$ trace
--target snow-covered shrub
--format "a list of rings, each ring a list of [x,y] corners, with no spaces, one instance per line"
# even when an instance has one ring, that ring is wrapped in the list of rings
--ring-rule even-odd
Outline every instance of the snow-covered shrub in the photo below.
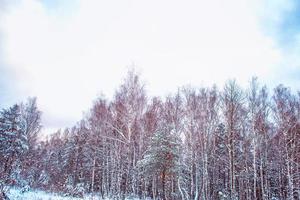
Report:
[[[49,181],[50,178],[48,174],[43,170],[40,175],[39,180],[38,178],[38,182],[40,186],[44,186],[48,185]]]
[[[70,184],[66,184],[65,187],[65,196],[79,197],[81,198],[83,197],[85,192],[85,188],[83,183],[79,183],[74,187]]]
[[[30,186],[28,185],[26,185],[22,187],[21,190],[22,193],[28,192],[30,190]]]

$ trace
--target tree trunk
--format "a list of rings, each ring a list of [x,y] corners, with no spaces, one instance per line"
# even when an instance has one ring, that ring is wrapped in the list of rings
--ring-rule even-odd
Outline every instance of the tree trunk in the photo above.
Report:
[[[254,199],[257,199],[257,194],[256,190],[257,186],[257,177],[256,162],[256,136],[254,136],[254,139],[253,144],[254,142],[253,146],[254,144],[253,155],[253,162],[254,178],[253,191]]]
[[[164,169],[162,173],[162,199],[165,200],[166,200],[165,184],[165,180],[166,176],[165,178],[166,173],[165,175],[166,171],[165,173],[166,170]]]
[[[155,176],[152,180],[152,192],[153,200],[156,200],[156,185]]]
[[[92,175],[91,186],[91,190],[92,194],[94,191],[94,187],[95,173],[95,164],[96,162],[95,155],[93,160]]]
[[[235,197],[235,175],[234,158],[234,147],[232,139],[233,140],[231,137],[230,142],[230,147],[229,151],[230,161],[230,195],[231,199],[234,199]]]

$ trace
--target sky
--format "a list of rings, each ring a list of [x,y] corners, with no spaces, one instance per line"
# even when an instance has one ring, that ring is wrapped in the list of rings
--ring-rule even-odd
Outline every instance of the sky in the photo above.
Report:
[[[235,78],[245,88],[252,76],[257,76],[262,83],[267,84],[270,88],[282,83],[296,91],[300,89],[300,1],[293,0],[166,0],[24,0],[0,0],[0,109],[24,100],[30,96],[37,96],[38,105],[42,112],[43,132],[49,133],[58,129],[74,125],[91,106],[93,101],[102,93],[110,99],[118,87],[122,82],[129,68],[135,67],[146,84],[146,90],[150,96],[158,95],[163,96],[176,91],[179,86],[188,85],[196,87],[216,85],[220,87],[229,79]]]

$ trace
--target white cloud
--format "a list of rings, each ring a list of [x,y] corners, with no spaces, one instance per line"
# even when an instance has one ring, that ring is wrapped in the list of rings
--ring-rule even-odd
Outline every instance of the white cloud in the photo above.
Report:
[[[252,75],[256,75],[268,82],[274,66],[281,60],[281,52],[274,47],[273,40],[265,36],[262,32],[255,12],[259,1],[234,0],[225,2],[221,0],[204,1],[154,0],[150,1],[142,0],[112,0],[108,1],[86,0],[77,2],[64,13],[66,4],[55,11],[50,11],[38,0],[24,0],[14,6],[4,16],[1,21],[0,27],[4,35],[4,42],[3,46],[5,62],[18,74],[17,80],[20,88],[27,95],[37,95],[41,108],[44,112],[44,121],[46,128],[56,127],[50,121],[55,117],[69,127],[81,118],[82,111],[87,110],[93,100],[101,91],[108,96],[111,96],[125,74],[128,65],[134,62],[140,69],[147,84],[148,91],[154,95],[161,95],[175,91],[177,87],[186,84],[196,85],[217,83],[221,84],[229,78],[237,78],[239,82],[245,85]]]

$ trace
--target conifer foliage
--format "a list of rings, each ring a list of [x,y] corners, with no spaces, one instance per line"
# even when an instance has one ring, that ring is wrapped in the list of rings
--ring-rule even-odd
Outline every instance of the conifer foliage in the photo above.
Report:
[[[22,118],[19,105],[15,105],[7,109],[3,109],[0,114],[0,149],[1,165],[2,163],[1,170],[2,170],[1,175],[2,185],[10,181],[10,177],[12,174],[14,166],[18,165],[17,161],[20,161],[20,157],[25,154],[28,149],[28,140],[25,132],[26,126],[24,119]]]
[[[167,133],[163,131],[157,131],[151,138],[150,144],[145,153],[143,158],[139,163],[142,169],[141,174],[147,178],[156,181],[156,185],[161,186],[158,190],[159,195],[162,199],[166,199],[166,190],[167,182],[172,181],[177,178],[180,171],[180,151],[181,147],[180,138],[173,133]],[[161,192],[159,189],[161,187]]]

